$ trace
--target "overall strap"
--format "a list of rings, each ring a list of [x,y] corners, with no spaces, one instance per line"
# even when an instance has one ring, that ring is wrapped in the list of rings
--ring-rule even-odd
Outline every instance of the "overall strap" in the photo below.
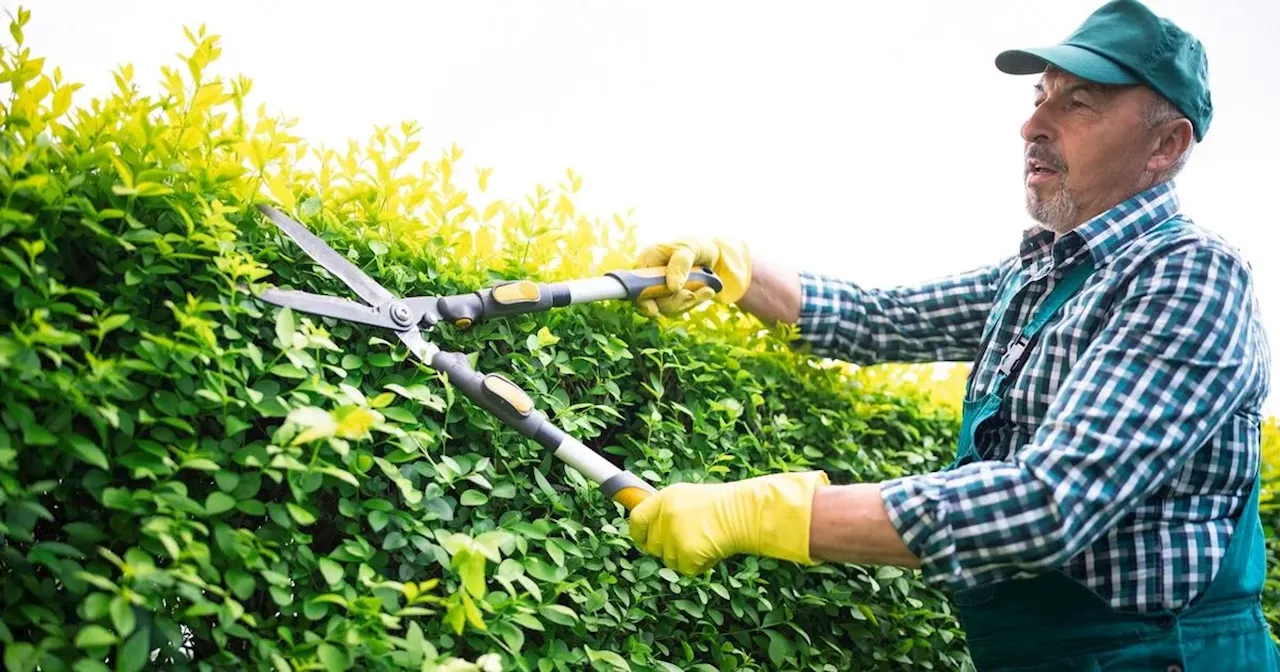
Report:
[[[993,393],[1002,396],[1010,382],[1023,364],[1026,355],[1038,338],[1040,332],[1066,302],[1072,298],[1095,270],[1095,266],[1091,256],[1085,256],[1078,264],[1069,269],[1066,273],[1050,291],[1031,319],[1024,327],[1018,337],[1008,344],[1000,361],[992,386]]]

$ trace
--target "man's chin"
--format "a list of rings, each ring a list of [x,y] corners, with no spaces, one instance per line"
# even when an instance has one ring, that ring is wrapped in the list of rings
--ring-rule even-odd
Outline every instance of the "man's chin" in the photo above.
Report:
[[[1038,198],[1028,189],[1026,208],[1030,217],[1044,229],[1056,232],[1060,232],[1065,228],[1064,223],[1070,221],[1074,208],[1059,202],[1045,200]]]

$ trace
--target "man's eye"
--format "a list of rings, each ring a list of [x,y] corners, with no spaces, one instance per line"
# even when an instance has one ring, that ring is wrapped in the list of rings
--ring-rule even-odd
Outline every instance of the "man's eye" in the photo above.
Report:
[[[1076,108],[1085,108],[1089,107],[1087,103],[1081,100],[1074,99],[1070,101],[1071,107]]]

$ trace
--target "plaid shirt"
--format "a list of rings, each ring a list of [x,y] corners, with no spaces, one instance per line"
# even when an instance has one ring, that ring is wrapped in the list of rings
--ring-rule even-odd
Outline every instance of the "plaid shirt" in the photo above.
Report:
[[[802,274],[801,342],[818,354],[865,365],[888,361],[973,361],[967,392],[972,398],[987,393],[1001,354],[1064,270],[1091,254],[1098,270],[1045,328],[1006,395],[1000,418],[1005,426],[975,447],[983,460],[952,470],[893,479],[881,485],[883,499],[891,521],[921,562],[925,580],[957,589],[1059,569],[1094,590],[1114,607],[1142,610],[1179,609],[1204,590],[1215,574],[1259,467],[1261,408],[1268,391],[1269,355],[1247,263],[1228,245],[1181,215],[1173,185],[1166,183],[1141,193],[1055,241],[1052,233],[1034,228],[1023,235],[1020,254],[972,271],[915,286],[875,289],[812,273]],[[1011,281],[1022,285],[999,325],[991,313],[1000,288]]]

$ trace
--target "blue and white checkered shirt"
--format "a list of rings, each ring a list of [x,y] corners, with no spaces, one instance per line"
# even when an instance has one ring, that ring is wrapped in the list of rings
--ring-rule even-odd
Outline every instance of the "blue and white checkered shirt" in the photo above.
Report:
[[[1023,236],[1020,253],[994,265],[918,285],[878,290],[812,273],[802,274],[801,341],[819,355],[865,364],[892,361],[974,361],[968,392],[973,398],[987,393],[1002,352],[1065,269],[1091,254],[1098,270],[1047,326],[1006,396],[1001,416],[1005,426],[976,447],[982,460],[953,470],[905,477],[884,483],[881,494],[892,522],[921,562],[925,580],[957,590],[1060,568],[1115,606],[1143,611],[1180,608],[1205,589],[1215,574],[1259,466],[1261,409],[1268,392],[1270,358],[1248,265],[1234,249],[1181,214],[1173,186],[1167,182],[1141,193],[1054,241],[1053,233],[1033,228]],[[981,340],[1000,288],[1011,281],[1023,285],[987,344]]]

